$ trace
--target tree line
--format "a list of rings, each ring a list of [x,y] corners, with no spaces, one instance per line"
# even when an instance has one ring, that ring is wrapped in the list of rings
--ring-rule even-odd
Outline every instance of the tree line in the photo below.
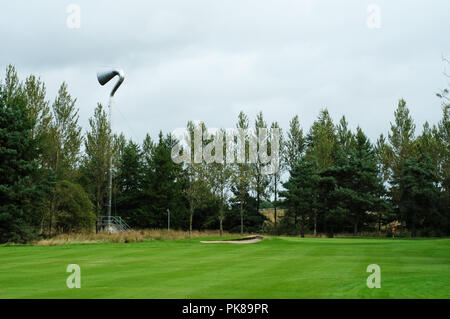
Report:
[[[261,128],[278,129],[281,133],[279,140],[279,169],[270,174],[263,174],[265,163],[257,160],[250,163],[241,163],[193,161],[189,163],[175,163],[171,154],[178,141],[173,135],[160,133],[154,140],[147,134],[141,144],[110,131],[106,109],[98,103],[85,133],[80,126],[76,99],[70,95],[66,83],[62,84],[54,101],[47,100],[45,84],[33,74],[21,82],[14,67],[10,65],[0,87],[0,242],[27,242],[39,236],[49,236],[63,232],[96,231],[99,216],[105,215],[106,209],[109,157],[113,158],[113,193],[112,212],[124,218],[132,228],[166,228],[168,209],[171,214],[171,228],[187,230],[217,229],[221,232],[265,232],[290,235],[351,233],[374,232],[390,234],[386,226],[393,222],[400,226],[400,232],[413,236],[442,236],[450,234],[450,126],[449,122],[450,110],[448,90],[437,94],[442,101],[442,119],[433,126],[426,122],[419,135],[404,100],[399,101],[389,132],[372,143],[360,127],[352,132],[344,116],[335,124],[326,108],[321,111],[309,130],[303,131],[298,115],[292,119],[285,135],[277,122],[268,124],[260,111],[253,124],[244,112],[239,113],[236,124],[238,129]],[[209,132],[205,124],[188,122],[187,131],[193,136],[195,127],[199,125],[203,133]],[[273,224],[260,213],[260,208],[271,208],[275,215]],[[208,133],[202,141],[205,147],[220,135]],[[245,156],[249,158],[250,140],[247,136],[244,146]],[[267,139],[269,145],[274,141],[270,133]],[[285,212],[283,217],[277,215],[281,208]]]

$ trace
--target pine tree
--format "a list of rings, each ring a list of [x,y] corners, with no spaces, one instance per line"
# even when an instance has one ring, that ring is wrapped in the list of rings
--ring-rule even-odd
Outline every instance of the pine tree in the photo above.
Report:
[[[143,194],[144,198],[141,202],[146,209],[146,211],[148,221],[144,224],[153,227],[167,227],[167,210],[171,211],[172,226],[186,227],[181,223],[185,221],[186,207],[186,202],[182,192],[183,186],[182,165],[174,162],[171,157],[171,150],[175,142],[171,135],[164,137],[162,132],[160,132],[157,145],[152,143],[150,155],[144,169],[144,190]],[[144,146],[149,143],[149,135],[144,141]]]
[[[318,193],[318,189],[317,189],[320,177],[316,161],[314,159],[302,157],[293,168],[290,172],[289,180],[283,184],[285,190],[280,192],[280,196],[285,198],[284,204],[288,207],[289,211],[294,215],[296,225],[297,221],[297,218],[300,217],[301,224],[300,233],[303,238],[305,234],[305,228],[308,219],[312,218],[314,210],[317,208]]]
[[[345,153],[349,153],[353,145],[354,140],[352,132],[348,129],[348,123],[344,115],[337,126],[337,142],[339,146]]]
[[[354,178],[352,188],[356,192],[356,197],[353,202],[352,213],[354,229],[352,230],[355,236],[358,232],[358,228],[369,216],[366,212],[373,212],[381,208],[381,196],[383,196],[385,191],[379,174],[377,158],[374,148],[359,126],[356,133],[353,147],[350,154],[350,166],[354,173]]]
[[[114,204],[115,210],[115,214],[120,216],[126,220],[131,227],[141,227],[147,224],[143,223],[142,208],[142,203],[140,200],[142,199],[143,175],[143,160],[141,151],[139,145],[129,140],[118,153],[119,157],[114,180],[115,196]]]
[[[0,209],[0,242],[26,242],[34,237],[36,227],[39,223],[41,217],[36,209],[48,193],[53,183],[52,179],[44,180],[39,178],[39,141],[33,136],[32,132],[35,125],[35,120],[27,107],[27,98],[20,86],[11,91],[11,87],[0,85],[0,92]]]
[[[31,131],[32,137],[36,139],[38,144],[39,162],[40,172],[34,176],[36,184],[44,183],[48,180],[53,180],[55,177],[53,171],[46,166],[45,159],[46,150],[50,144],[48,139],[49,135],[49,124],[52,118],[50,111],[49,104],[46,98],[46,91],[45,84],[38,78],[32,75],[27,78],[24,83],[20,82],[16,69],[13,65],[9,65],[6,70],[6,74],[5,81],[3,86],[8,100],[12,99],[18,94],[24,94],[26,101],[28,112],[34,125]],[[34,206],[36,213],[40,215],[41,224],[43,227],[44,217],[48,214],[49,206],[47,198],[43,198],[39,205]]]
[[[90,131],[87,132],[85,142],[85,153],[82,159],[80,182],[86,190],[94,204],[94,210],[97,217],[101,216],[103,211],[107,188],[109,164],[110,157],[115,151],[114,146],[114,138],[110,130],[107,116],[101,104],[98,104],[94,112],[94,116],[89,119]]]
[[[252,188],[256,198],[257,203],[256,206],[256,211],[258,214],[260,207],[262,199],[267,197],[267,189],[269,185],[270,181],[269,177],[264,173],[264,167],[270,164],[268,163],[263,163],[259,155],[261,149],[264,146],[260,144],[259,134],[261,134],[260,129],[267,129],[267,124],[263,118],[263,114],[261,111],[257,116],[255,122],[255,129],[253,132],[254,136],[252,137],[256,143],[256,151],[257,155],[254,164],[251,164],[252,172]]]
[[[322,172],[322,178],[328,178],[329,183],[326,184],[328,192],[324,192],[323,196],[327,199],[323,201],[328,204],[325,213],[329,228],[335,230],[348,220],[353,226],[353,234],[357,235],[359,228],[366,222],[370,221],[370,216],[367,212],[373,212],[377,210],[381,207],[381,198],[384,189],[379,174],[376,155],[372,145],[359,126],[355,135],[349,141],[349,146],[346,151],[345,143],[341,145],[336,154],[335,164]]]
[[[25,81],[24,86],[24,91],[26,95],[27,99],[27,106],[30,111],[31,115],[35,120],[35,126],[32,131],[32,135],[40,139],[40,148],[45,150],[45,147],[47,143],[46,137],[48,137],[50,126],[52,119],[52,115],[48,100],[46,98],[46,89],[45,85],[40,78],[36,78],[34,75],[30,75]]]
[[[336,129],[327,109],[325,109],[320,112],[318,119],[313,124],[307,136],[307,156],[313,156],[317,159],[319,167],[322,169],[332,166],[334,162],[335,153],[337,149],[337,142]]]
[[[298,115],[297,115],[289,122],[289,130],[287,133],[287,139],[284,144],[283,155],[283,161],[285,166],[288,171],[293,170],[294,167],[303,155],[305,150],[306,143],[302,128],[300,126]]]
[[[418,159],[410,158],[406,159],[402,166],[402,170],[398,182],[400,194],[398,205],[400,213],[405,219],[407,228],[411,231],[413,237],[416,236],[418,227],[423,226],[424,220],[430,220],[439,221],[440,219],[437,210],[437,205],[439,197],[439,192],[436,186],[437,178],[436,170],[429,156],[422,154]]]
[[[380,170],[382,174],[383,182],[389,184],[389,193],[392,203],[393,209],[395,209],[397,216],[397,220],[401,221],[403,226],[406,217],[399,212],[398,207],[401,194],[399,190],[398,182],[401,177],[402,169],[404,162],[408,158],[417,156],[418,148],[425,147],[426,139],[428,133],[424,131],[422,142],[415,139],[415,125],[407,107],[405,100],[401,99],[394,114],[395,120],[390,126],[390,131],[387,140],[382,133],[377,141],[376,150],[377,157],[380,164]]]
[[[320,110],[320,112],[317,120],[313,124],[306,138],[306,142],[307,146],[306,151],[306,156],[311,157],[316,159],[320,170],[326,170],[334,164],[337,148],[338,148],[337,143],[336,128],[327,109]],[[322,203],[318,207],[314,217],[314,235],[317,234],[319,219],[323,219],[324,224],[326,215],[329,210],[327,206],[328,201],[326,196],[329,192],[330,185],[332,185],[331,180],[325,179],[320,183],[320,192],[323,199]]]
[[[58,94],[52,106],[53,115],[52,120],[48,125],[49,129],[46,139],[47,145],[45,146],[44,159],[44,164],[55,173],[58,182],[64,180],[73,182],[76,178],[76,174],[79,163],[80,155],[80,148],[82,141],[81,128],[78,124],[78,111],[75,107],[76,100],[71,97],[67,90],[67,86],[64,82],[60,87]],[[54,190],[51,200],[49,219],[49,233],[52,233],[53,220],[55,215],[56,195]]]

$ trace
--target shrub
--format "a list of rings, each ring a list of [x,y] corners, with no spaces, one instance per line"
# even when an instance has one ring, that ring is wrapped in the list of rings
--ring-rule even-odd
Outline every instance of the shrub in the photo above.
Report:
[[[58,229],[64,232],[92,231],[95,224],[96,218],[93,209],[93,205],[85,191],[80,185],[65,181],[57,182],[55,193],[56,191],[56,224]]]

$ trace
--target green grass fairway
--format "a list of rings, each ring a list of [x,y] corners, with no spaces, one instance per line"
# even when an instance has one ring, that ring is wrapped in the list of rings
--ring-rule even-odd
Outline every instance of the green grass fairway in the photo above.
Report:
[[[0,298],[231,298],[450,298],[450,239],[408,240],[374,239],[311,239],[274,237],[255,244],[201,244],[199,239],[164,241],[156,241],[122,244],[105,243],[99,244],[76,244],[57,246],[0,246]],[[67,289],[66,280],[69,275],[66,271],[67,264],[78,264],[81,268],[81,289]],[[381,289],[368,289],[365,281],[370,274],[365,272],[368,264],[378,264],[381,268]]]

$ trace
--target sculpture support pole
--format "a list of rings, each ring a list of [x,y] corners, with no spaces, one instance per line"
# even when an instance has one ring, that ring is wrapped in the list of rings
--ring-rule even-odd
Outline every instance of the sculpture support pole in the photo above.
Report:
[[[111,219],[112,197],[112,167],[113,147],[112,122],[112,108],[113,96],[124,80],[124,74],[123,70],[119,69],[117,70],[110,70],[105,72],[101,72],[97,73],[97,78],[99,83],[103,86],[116,76],[119,76],[119,80],[115,85],[112,90],[109,99],[109,133],[111,138],[110,142],[108,156],[109,154],[108,186],[108,191],[107,214],[107,227],[108,231],[111,231]]]
[[[111,217],[112,195],[112,166],[113,146],[112,125],[112,105],[113,97],[114,96],[110,95],[109,102],[109,133],[111,137],[110,143],[109,162],[108,190],[109,194],[108,193],[107,215],[107,225],[108,231],[110,230],[111,222]]]

